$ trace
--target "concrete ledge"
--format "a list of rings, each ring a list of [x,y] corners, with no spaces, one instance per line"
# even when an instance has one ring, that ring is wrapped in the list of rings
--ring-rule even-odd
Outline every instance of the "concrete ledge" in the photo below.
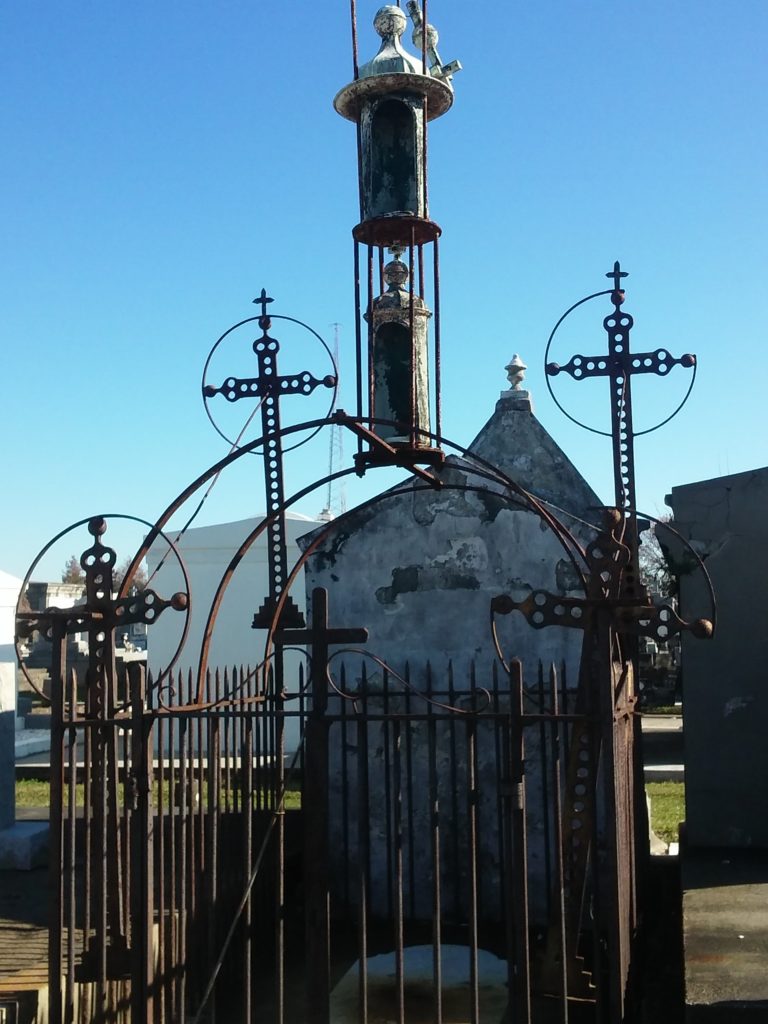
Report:
[[[768,851],[751,852],[724,849],[702,850],[682,847],[683,929],[685,977],[686,1021],[716,1024],[743,1021],[768,1022]]]
[[[51,734],[49,729],[24,729],[15,733],[15,756],[17,760],[31,755],[50,752]]]
[[[0,870],[30,870],[47,864],[49,827],[47,822],[33,821],[19,821],[10,827],[0,831]]]

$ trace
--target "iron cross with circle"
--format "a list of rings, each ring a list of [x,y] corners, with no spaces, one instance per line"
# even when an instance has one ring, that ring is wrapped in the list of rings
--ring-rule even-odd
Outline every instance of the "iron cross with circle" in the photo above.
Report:
[[[206,397],[222,394],[231,403],[246,398],[261,399],[261,421],[263,444],[269,567],[269,593],[254,617],[253,628],[268,628],[277,610],[281,606],[279,621],[282,628],[304,626],[304,618],[290,596],[280,601],[288,579],[284,502],[283,459],[280,414],[280,397],[290,395],[309,395],[319,386],[334,388],[337,379],[331,374],[319,380],[306,370],[294,375],[278,375],[277,355],[281,345],[267,333],[272,325],[266,306],[274,301],[263,288],[254,304],[262,306],[258,321],[263,335],[252,343],[257,358],[258,376],[251,378],[228,378],[219,389],[208,385],[204,390]]]
[[[676,358],[663,348],[648,352],[632,353],[630,347],[630,332],[634,324],[633,317],[619,308],[624,304],[625,296],[620,286],[621,281],[629,275],[621,270],[620,263],[616,260],[613,270],[604,275],[613,281],[614,288],[610,294],[615,311],[603,320],[603,325],[609,336],[609,350],[607,355],[588,355],[576,354],[566,364],[548,363],[545,371],[550,377],[565,373],[577,380],[603,376],[620,376],[627,380],[631,375],[653,373],[664,376],[676,365],[692,368],[697,358],[690,353]]]

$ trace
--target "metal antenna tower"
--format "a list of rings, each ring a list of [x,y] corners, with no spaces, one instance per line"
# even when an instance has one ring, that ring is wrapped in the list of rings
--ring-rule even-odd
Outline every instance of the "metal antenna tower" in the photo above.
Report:
[[[327,488],[326,503],[319,515],[320,519],[329,521],[346,512],[346,486],[343,480],[339,481],[329,480]],[[328,470],[329,476],[344,465],[344,427],[340,424],[334,424],[330,427]],[[339,355],[339,340],[341,323],[335,322],[330,325],[334,328],[333,357],[334,364],[338,367]]]

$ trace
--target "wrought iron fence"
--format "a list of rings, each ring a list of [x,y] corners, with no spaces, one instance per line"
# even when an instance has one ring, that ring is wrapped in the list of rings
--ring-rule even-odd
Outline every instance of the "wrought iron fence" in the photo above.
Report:
[[[276,687],[274,675],[242,668],[207,674],[202,697],[191,675],[153,682],[134,666],[128,687],[109,709],[79,698],[74,678],[56,692],[51,827],[62,868],[51,932],[51,1019],[69,1021],[375,1021],[383,1011],[393,1020],[453,1020],[458,1006],[470,1022],[507,1019],[526,1022],[565,1020],[577,1005],[595,1021],[622,1020],[636,916],[632,800],[634,765],[630,668],[613,672],[607,693],[581,679],[570,688],[562,671],[541,668],[524,681],[522,665],[473,667],[467,678],[456,678],[451,666],[419,672],[420,688],[383,666],[343,653]],[[301,739],[295,750],[285,750],[286,722],[297,718]]]

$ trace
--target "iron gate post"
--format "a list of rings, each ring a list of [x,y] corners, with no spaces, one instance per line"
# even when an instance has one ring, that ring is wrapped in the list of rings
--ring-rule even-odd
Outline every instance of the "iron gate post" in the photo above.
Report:
[[[615,635],[611,627],[611,611],[605,607],[596,611],[593,651],[593,667],[592,678],[597,684],[597,703],[601,737],[600,756],[603,784],[604,811],[603,815],[604,847],[598,878],[601,891],[599,901],[600,931],[606,940],[608,961],[607,980],[607,998],[608,1020],[616,1024],[622,1020],[626,977],[621,965],[629,959],[629,951],[624,949],[627,923],[621,916],[622,903],[621,889],[626,880],[620,877],[622,870],[619,842],[620,830],[617,818],[619,812],[616,796],[615,705],[615,668],[613,654]]]
[[[318,665],[314,656],[312,667],[312,708],[306,728],[306,753],[304,790],[302,800],[305,822],[304,855],[306,948],[307,954],[306,985],[306,1024],[329,1024],[330,974],[330,914],[328,846],[328,745],[329,723],[324,719],[327,708],[327,689],[326,664]]]
[[[131,998],[131,1024],[144,1024],[153,1020],[154,957],[153,952],[154,910],[153,873],[152,718],[146,715],[146,678],[144,665],[132,664],[128,670],[131,706],[131,816],[132,820],[130,857],[132,861],[131,880],[131,941],[132,963]],[[158,821],[158,827],[162,829],[165,823]]]
[[[307,957],[306,980],[306,1024],[329,1024],[330,978],[330,917],[328,819],[328,759],[330,722],[327,717],[329,684],[328,667],[330,645],[367,642],[368,632],[363,628],[333,628],[328,625],[328,591],[321,587],[313,589],[311,629],[278,629],[275,634],[276,645],[294,644],[311,644],[310,672],[312,703],[305,734],[305,767],[302,806],[304,818],[304,863],[306,950]]]
[[[52,625],[51,698],[51,757],[50,761],[49,862],[50,896],[51,902],[48,941],[48,973],[50,1008],[50,1024],[63,1024],[62,989],[63,888],[62,858],[63,854],[64,721],[64,701],[66,666],[66,648],[67,626],[66,621],[60,618],[53,618]],[[76,765],[70,765],[70,785],[74,785],[76,778]]]
[[[511,866],[507,913],[508,927],[511,934],[508,940],[512,956],[511,970],[509,980],[510,1001],[515,1010],[513,1019],[520,1024],[531,1024],[530,962],[528,910],[526,805],[525,782],[525,761],[523,715],[523,669],[520,659],[513,659],[510,664],[509,779],[507,842]]]

